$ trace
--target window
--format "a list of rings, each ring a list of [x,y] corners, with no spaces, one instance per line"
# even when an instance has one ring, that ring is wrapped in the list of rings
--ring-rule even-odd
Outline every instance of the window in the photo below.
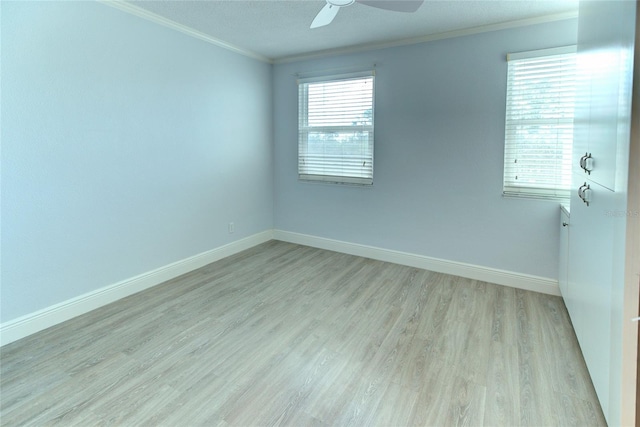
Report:
[[[508,72],[505,127],[505,145],[503,195],[564,200],[569,200],[571,180],[571,161],[573,138],[573,125],[576,77],[576,51],[575,46],[508,54]]]
[[[302,79],[298,81],[299,105],[298,171],[300,180],[332,182],[336,183],[369,185],[373,183],[374,115],[374,72],[369,72],[319,78]]]

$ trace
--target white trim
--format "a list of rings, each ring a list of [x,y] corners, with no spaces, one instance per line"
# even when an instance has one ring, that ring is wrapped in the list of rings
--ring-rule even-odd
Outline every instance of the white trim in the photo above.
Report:
[[[560,296],[559,286],[557,280],[491,268],[380,248],[280,230],[267,230],[217,248],[210,250],[85,294],[10,321],[0,324],[0,347],[128,296],[160,284],[201,267],[273,239],[298,244],[434,271],[531,291]]]
[[[268,230],[164,266],[154,270],[93,291],[4,323],[0,325],[0,346],[7,344],[68,320],[128,296],[152,287],[211,263],[273,239],[273,230]]]
[[[494,31],[545,23],[577,18],[578,11],[565,12],[537,17],[480,26],[428,35],[415,38],[404,39],[383,43],[375,43],[359,45],[343,48],[329,49],[317,52],[298,54],[277,58],[271,58],[226,42],[146,10],[122,0],[96,0],[100,3],[113,7],[122,11],[142,18],[220,47],[263,62],[274,64],[286,63],[337,55],[361,52],[392,47],[409,45]]]
[[[273,238],[282,241],[374,259],[428,270],[436,272],[454,275],[525,290],[533,291],[557,296],[561,296],[557,280],[553,279],[502,270],[481,266],[446,260],[408,253],[352,243],[280,230],[274,230]]]
[[[354,72],[337,74],[328,74],[318,75],[317,72],[312,75],[299,74],[297,81],[297,85],[319,82],[333,81],[344,80],[348,80],[366,77],[371,77],[375,76],[375,69],[371,69]]]
[[[271,59],[259,54],[242,48],[218,39],[184,25],[163,17],[122,0],[96,0],[100,3],[110,6],[119,10],[169,28],[180,32],[195,38],[248,57],[268,63],[272,63]]]
[[[344,48],[332,49],[306,54],[299,54],[273,59],[270,61],[275,64],[280,64],[320,58],[344,54],[348,54],[380,49],[424,43],[432,41],[484,33],[488,32],[521,27],[578,18],[578,11],[576,11],[553,14],[539,17],[511,21],[495,24],[490,24],[469,28],[433,34],[415,38],[404,39],[383,43],[377,43],[358,45]]]
[[[573,54],[577,52],[577,45],[568,45],[570,46],[565,46],[550,48],[529,51],[510,53],[507,54],[507,61],[515,61],[519,60],[535,58],[558,55]]]

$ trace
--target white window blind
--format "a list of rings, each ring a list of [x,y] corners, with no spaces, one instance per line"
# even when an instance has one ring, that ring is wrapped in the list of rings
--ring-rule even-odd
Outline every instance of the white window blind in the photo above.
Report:
[[[504,171],[503,194],[509,196],[544,198],[560,200],[567,200],[570,194],[571,176],[571,164],[576,78],[576,46],[570,46],[508,55],[508,74],[506,106]]]
[[[367,72],[298,80],[299,109],[298,171],[300,180],[322,181],[349,184],[369,185],[373,183],[374,115],[374,71]]]

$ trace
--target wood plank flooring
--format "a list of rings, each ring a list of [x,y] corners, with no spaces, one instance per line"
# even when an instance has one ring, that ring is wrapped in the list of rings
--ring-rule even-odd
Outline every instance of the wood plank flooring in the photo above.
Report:
[[[0,349],[0,423],[4,426],[33,425],[138,425],[147,426],[344,425],[525,426],[606,425],[565,308],[560,298],[287,243],[271,241],[11,344]]]

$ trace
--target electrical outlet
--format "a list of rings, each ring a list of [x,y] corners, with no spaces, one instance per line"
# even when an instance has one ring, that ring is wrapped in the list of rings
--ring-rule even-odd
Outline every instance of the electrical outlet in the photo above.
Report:
[[[230,233],[234,233],[235,229],[235,226],[233,222],[230,222],[228,225],[228,232]]]

